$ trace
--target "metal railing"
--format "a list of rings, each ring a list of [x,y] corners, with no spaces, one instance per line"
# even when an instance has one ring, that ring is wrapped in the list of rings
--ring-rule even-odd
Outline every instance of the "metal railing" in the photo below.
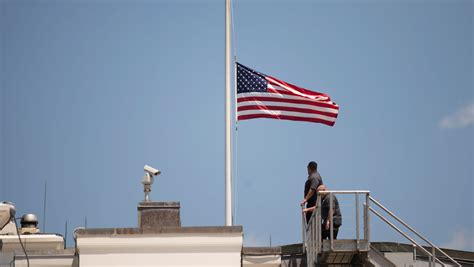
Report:
[[[431,246],[432,251],[430,252],[422,246],[407,234],[386,218],[381,214],[368,205],[366,205],[370,211],[395,230],[410,241],[413,245],[417,247],[425,253],[427,254],[430,259],[429,266],[435,267],[437,262],[443,266],[446,266],[446,264],[436,257],[436,252],[439,252],[445,257],[452,263],[453,263],[457,266],[462,266],[460,264],[434,244],[426,238],[416,231],[409,225],[398,217],[392,212],[380,203],[370,196],[369,196],[368,200],[369,200],[384,211],[394,219],[404,226],[414,234]],[[367,200],[366,203],[370,203]]]
[[[322,253],[322,224],[321,211],[322,205],[321,192],[319,192],[317,198],[316,207],[311,216],[310,220],[306,223],[306,216],[302,211],[303,245],[303,252],[306,252],[308,266],[313,266],[317,260],[318,254]],[[353,191],[324,191],[323,194],[329,196],[329,214],[328,212],[329,220],[329,239],[331,252],[334,248],[334,222],[333,218],[334,214],[334,195],[339,194],[343,195],[351,194],[355,196],[355,206],[356,214],[355,218],[356,228],[356,234],[355,239],[357,246],[357,252],[359,249],[359,242],[363,240],[367,242],[367,246],[370,246],[369,216],[369,205],[364,205],[364,216],[363,220],[364,228],[364,238],[361,239],[360,232],[360,214],[359,195],[365,195],[366,201],[364,202],[369,203],[370,191],[365,191],[355,190]]]
[[[362,191],[324,191],[329,197],[329,214],[330,226],[329,233],[330,251],[334,251],[334,238],[333,234],[334,226],[333,220],[334,202],[333,194],[351,194],[355,195],[355,215],[356,231],[355,235],[356,247],[356,251],[359,251],[359,242],[363,240],[367,243],[367,248],[370,247],[370,211],[400,234],[406,238],[416,247],[417,247],[429,257],[429,266],[435,267],[437,262],[445,267],[447,265],[436,256],[436,252],[443,256],[456,266],[462,266],[459,263],[430,241],[415,230],[409,225],[371,196],[369,191]],[[305,214],[302,211],[302,218],[303,252],[306,252],[308,266],[312,266],[316,263],[323,248],[322,231],[322,223],[321,212],[322,204],[321,193],[318,193],[315,210],[307,223]],[[421,245],[415,240],[403,231],[372,207],[371,202],[385,212],[392,218],[404,226],[413,234],[431,246],[431,252]],[[365,194],[365,200],[363,213],[364,233],[363,239],[361,239],[360,232],[360,213],[359,196]]]

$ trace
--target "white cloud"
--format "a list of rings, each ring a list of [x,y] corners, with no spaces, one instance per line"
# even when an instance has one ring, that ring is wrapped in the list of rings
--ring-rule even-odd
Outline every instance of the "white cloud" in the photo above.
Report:
[[[443,244],[442,245],[441,247],[445,248],[462,250],[467,251],[473,251],[474,253],[474,232],[466,230],[467,229],[456,229],[452,234],[449,241]]]
[[[446,116],[440,121],[439,126],[442,128],[460,128],[468,126],[472,124],[474,124],[474,102],[473,102],[461,108],[455,113],[448,116]]]

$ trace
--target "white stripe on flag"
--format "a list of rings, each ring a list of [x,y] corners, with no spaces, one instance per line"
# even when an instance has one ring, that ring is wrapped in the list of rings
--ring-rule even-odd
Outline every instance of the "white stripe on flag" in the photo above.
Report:
[[[247,101],[239,102],[237,106],[239,107],[256,105],[263,106],[270,106],[287,107],[300,108],[309,109],[317,111],[326,112],[336,114],[338,114],[338,110],[336,109],[321,107],[310,105],[293,103],[279,102],[266,101],[250,100],[251,101]]]
[[[328,99],[328,97],[324,96],[317,96],[305,94],[288,86],[286,86],[283,84],[270,77],[266,76],[266,79],[271,82],[277,84],[276,86],[269,83],[268,83],[267,87],[270,88],[278,89],[280,88],[284,90],[288,91],[296,95],[299,95],[305,98],[313,99],[316,100],[327,101]]]
[[[287,95],[270,92],[250,92],[248,93],[240,93],[238,94],[238,98],[245,97],[271,97],[285,99],[299,100],[303,100],[310,101],[316,103],[323,103],[327,104],[336,105],[335,104],[329,101],[321,101],[302,97],[298,96]]]

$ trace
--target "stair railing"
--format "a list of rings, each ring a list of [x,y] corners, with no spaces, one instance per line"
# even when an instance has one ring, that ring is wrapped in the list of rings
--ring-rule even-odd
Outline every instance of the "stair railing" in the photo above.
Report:
[[[302,224],[303,232],[302,230],[303,242],[303,252],[306,252],[307,256],[307,265],[312,267],[316,263],[318,255],[322,252],[321,205],[322,200],[321,197],[321,192],[318,192],[316,204],[316,208],[312,214],[310,220],[306,223],[306,216],[302,211]],[[366,203],[369,203],[370,191],[353,190],[351,191],[324,191],[323,194],[329,194],[329,206],[330,234],[329,238],[331,250],[334,250],[334,240],[333,231],[334,227],[333,222],[333,212],[334,208],[333,197],[334,194],[351,194],[355,195],[355,206],[356,214],[355,218],[356,222],[356,235],[357,249],[359,249],[359,242],[362,240],[360,234],[360,218],[359,195],[365,195]],[[364,227],[364,236],[363,240],[367,242],[367,246],[370,247],[370,234],[369,223],[370,219],[369,212],[369,205],[364,205],[364,215],[363,219]]]
[[[436,252],[439,252],[457,266],[461,267],[461,265],[437,246],[433,244],[433,243],[416,231],[409,225],[398,217],[395,214],[385,207],[379,202],[370,196],[369,196],[366,202],[366,207],[373,213],[383,221],[390,226],[399,233],[406,238],[421,250],[429,256],[430,260],[429,264],[434,267],[436,266],[436,262],[440,263],[442,266],[446,266],[446,264],[436,257]],[[430,252],[422,246],[407,234],[400,229],[391,222],[381,214],[368,205],[369,201],[368,200],[376,205],[384,211],[394,219],[400,223],[421,239],[430,245],[432,249],[432,252]]]

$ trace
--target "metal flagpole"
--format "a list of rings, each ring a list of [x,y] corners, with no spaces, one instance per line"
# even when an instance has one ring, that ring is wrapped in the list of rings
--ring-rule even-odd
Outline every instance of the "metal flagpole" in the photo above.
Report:
[[[225,226],[232,226],[232,176],[231,139],[231,70],[231,0],[226,0],[225,7],[225,87],[226,91],[225,96],[226,98],[225,103],[226,105],[225,126]]]

